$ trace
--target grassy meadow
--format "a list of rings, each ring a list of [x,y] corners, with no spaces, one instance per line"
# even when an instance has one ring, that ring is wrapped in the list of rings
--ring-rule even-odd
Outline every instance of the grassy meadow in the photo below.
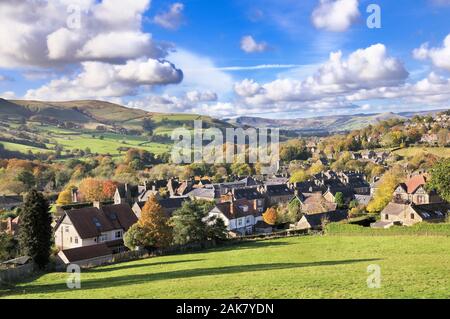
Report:
[[[388,236],[384,237],[362,236],[308,236],[246,243],[240,245],[187,254],[159,257],[86,270],[81,275],[81,290],[68,290],[65,283],[68,276],[64,273],[51,273],[36,277],[9,289],[0,290],[0,296],[4,298],[164,298],[383,298],[450,298],[450,238],[443,236]],[[367,285],[367,267],[374,264],[381,266],[381,289],[370,289]]]

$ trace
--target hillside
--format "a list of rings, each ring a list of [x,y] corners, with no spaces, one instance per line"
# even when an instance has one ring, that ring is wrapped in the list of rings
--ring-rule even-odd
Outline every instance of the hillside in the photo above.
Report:
[[[249,243],[194,253],[159,257],[85,270],[82,275],[82,289],[67,289],[65,273],[49,273],[21,283],[11,289],[0,289],[0,298],[45,298],[49,299],[70,298],[230,298],[290,298],[450,298],[450,279],[448,272],[450,241],[449,237],[415,236],[375,236],[307,236]],[[382,270],[381,289],[369,289],[367,285],[369,265],[379,265]]]
[[[151,119],[157,124],[156,129],[161,126],[167,126],[172,127],[184,122],[191,122],[195,119],[200,119],[211,126],[221,128],[230,126],[228,123],[205,116],[194,115],[174,114],[153,113],[138,109],[128,108],[124,106],[104,101],[88,100],[60,102],[29,101],[21,100],[9,100],[0,99],[0,118],[33,120],[33,119],[63,122],[71,122],[85,126],[90,127],[94,125],[119,126],[126,129],[141,130],[144,119]]]
[[[140,148],[156,154],[161,154],[169,151],[173,143],[170,136],[173,129],[181,127],[192,129],[194,120],[202,120],[205,127],[213,127],[224,129],[232,125],[210,117],[192,114],[173,114],[153,113],[138,109],[129,108],[116,104],[107,102],[90,100],[82,101],[54,102],[11,100],[0,99],[0,146],[10,152],[16,152],[11,154],[4,154],[7,158],[14,157],[20,157],[24,154],[54,153],[58,147],[69,157],[69,153],[75,156],[80,156],[79,150],[90,149],[93,153],[119,155],[128,148]],[[151,133],[143,127],[146,120],[151,120]]]
[[[330,132],[338,132],[349,131],[363,128],[369,125],[378,123],[378,122],[395,118],[400,119],[405,119],[413,117],[415,115],[436,114],[438,111],[421,112],[390,113],[368,114],[340,115],[334,116],[325,116],[309,118],[285,119],[270,119],[255,117],[241,117],[225,120],[229,123],[235,125],[246,125],[256,127],[276,127],[299,132],[321,131]]]

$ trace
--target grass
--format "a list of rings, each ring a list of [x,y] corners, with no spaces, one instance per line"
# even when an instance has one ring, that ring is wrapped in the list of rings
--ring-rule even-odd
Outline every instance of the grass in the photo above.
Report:
[[[400,236],[404,235],[421,236],[445,236],[450,237],[450,223],[439,223],[435,224],[431,223],[420,223],[410,227],[395,226],[388,229],[377,229],[342,223],[331,223],[326,226],[326,232],[328,235],[363,236]]]
[[[92,269],[82,273],[81,290],[68,290],[65,284],[67,277],[66,273],[53,273],[40,276],[18,285],[11,290],[0,290],[0,296],[11,298],[172,298],[450,298],[450,279],[448,267],[450,263],[450,239],[446,237],[415,237],[411,236],[385,237],[354,236],[344,237],[321,236],[308,236],[255,242],[196,253],[159,257]],[[368,289],[367,284],[367,267],[373,264],[381,266],[382,284],[381,289]]]
[[[404,157],[412,157],[422,152],[427,153],[433,154],[433,155],[441,157],[450,157],[450,148],[448,147],[408,147],[410,148],[405,148],[395,151],[394,153]]]
[[[1,145],[2,143],[6,150],[13,151],[21,152],[24,153],[28,153],[28,151],[30,151],[34,153],[42,152],[44,153],[48,152],[52,152],[52,150],[39,148],[21,144],[5,142],[1,141],[0,142]]]

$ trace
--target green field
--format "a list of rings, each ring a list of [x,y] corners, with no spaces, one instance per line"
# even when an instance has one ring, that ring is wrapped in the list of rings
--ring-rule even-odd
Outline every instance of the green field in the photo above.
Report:
[[[80,290],[68,290],[65,284],[67,276],[63,273],[54,273],[41,276],[31,281],[20,284],[11,290],[0,291],[1,297],[14,298],[195,298],[450,298],[450,237],[406,236],[372,237],[354,236],[344,237],[322,236],[309,236],[256,242],[196,253],[161,257],[91,269],[82,273]],[[381,267],[382,286],[378,289],[371,289],[367,287],[368,265],[377,265]]]
[[[410,148],[406,148],[395,151],[394,153],[404,157],[411,157],[416,155],[421,152],[433,154],[433,155],[441,157],[450,157],[450,148],[448,147],[408,147]]]

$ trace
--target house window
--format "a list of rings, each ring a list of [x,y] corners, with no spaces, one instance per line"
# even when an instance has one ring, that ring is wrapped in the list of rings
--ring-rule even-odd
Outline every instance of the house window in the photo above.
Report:
[[[410,217],[413,221],[415,219],[415,215],[412,213],[410,216]]]
[[[116,239],[118,239],[122,238],[122,231],[117,231],[115,234]]]
[[[78,245],[78,237],[75,237],[74,241],[76,245],[77,243]]]
[[[69,232],[69,226],[65,226],[65,232]]]
[[[242,219],[239,219],[238,222],[238,226],[242,226],[243,222]]]
[[[108,240],[108,235],[106,234],[102,234],[100,237],[100,242],[104,242]]]
[[[251,218],[249,217],[246,218],[246,223],[247,225],[251,223]]]
[[[389,215],[387,213],[385,216],[385,220],[389,220]]]
[[[73,241],[73,238],[71,236],[70,238],[70,243],[74,242]]]

